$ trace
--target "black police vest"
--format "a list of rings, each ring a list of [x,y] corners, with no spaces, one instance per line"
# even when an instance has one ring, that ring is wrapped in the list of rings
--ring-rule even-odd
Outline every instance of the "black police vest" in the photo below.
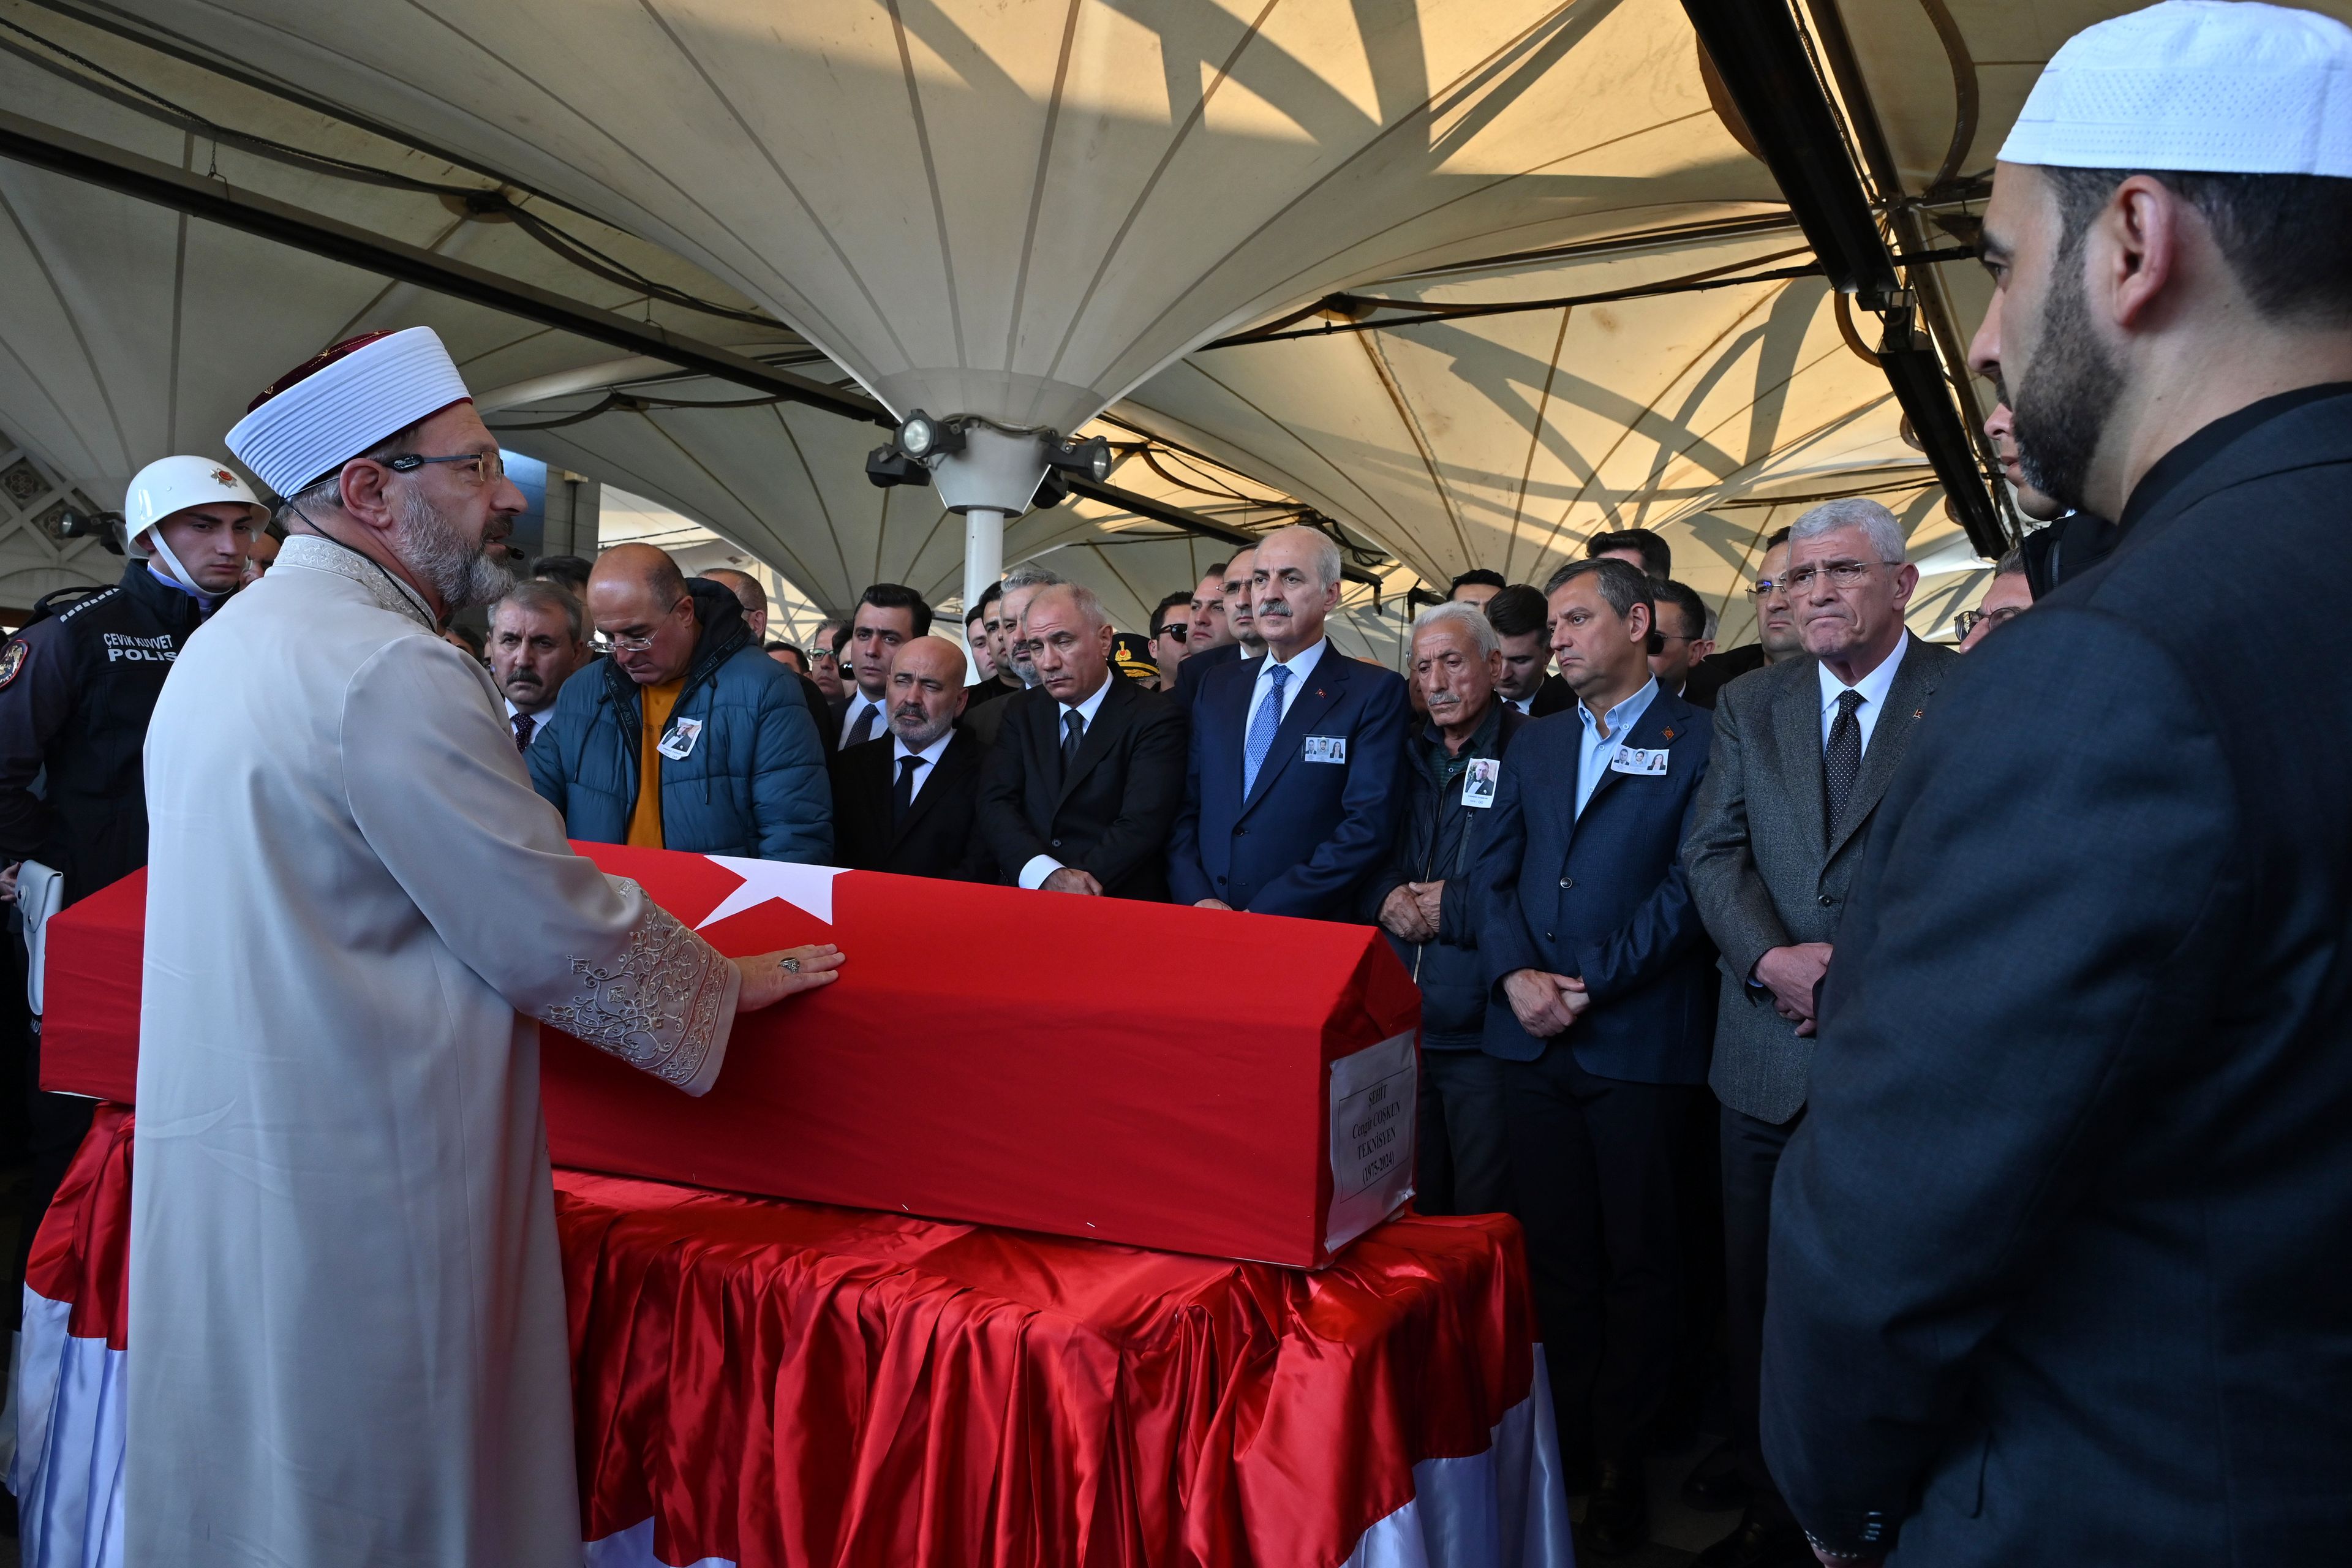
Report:
[[[45,749],[44,796],[57,821],[53,840],[40,858],[64,874],[68,902],[96,891],[146,864],[148,827],[142,763],[143,743],[150,720],[177,655],[204,617],[195,598],[156,579],[144,563],[132,563],[116,586],[85,597],[19,634],[29,645],[27,679],[64,678],[71,682],[72,711]],[[31,667],[51,658],[61,667],[54,672]]]

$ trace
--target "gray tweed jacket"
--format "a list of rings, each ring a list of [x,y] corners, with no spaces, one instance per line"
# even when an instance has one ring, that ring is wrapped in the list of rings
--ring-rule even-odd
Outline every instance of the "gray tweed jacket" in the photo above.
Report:
[[[1957,654],[1915,638],[1909,640],[1872,736],[1843,818],[1825,838],[1820,689],[1813,658],[1788,659],[1733,679],[1717,696],[1713,759],[1683,852],[1693,900],[1721,955],[1725,982],[1720,988],[1710,1085],[1723,1105],[1771,1123],[1785,1123],[1804,1109],[1812,1043],[1776,1013],[1769,993],[1747,984],[1757,961],[1773,947],[1833,940],[1875,809],[1940,679]]]

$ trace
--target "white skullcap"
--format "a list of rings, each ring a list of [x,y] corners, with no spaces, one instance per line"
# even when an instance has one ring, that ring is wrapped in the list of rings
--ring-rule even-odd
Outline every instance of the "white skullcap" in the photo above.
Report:
[[[2090,26],[2068,40],[2044,67],[1998,157],[2011,163],[2106,169],[2352,177],[2352,26],[2310,11],[2237,0],[2166,0],[2161,4]]]
[[[271,490],[287,497],[326,477],[393,434],[471,395],[436,331],[418,327],[356,339],[326,351],[316,369],[305,364],[263,395],[226,437],[226,445]]]

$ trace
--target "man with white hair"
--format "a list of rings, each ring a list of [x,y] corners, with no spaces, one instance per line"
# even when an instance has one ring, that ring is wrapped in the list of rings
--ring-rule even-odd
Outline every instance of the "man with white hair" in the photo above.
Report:
[[[1496,694],[1502,662],[1501,640],[1477,598],[1426,607],[1412,624],[1411,678],[1420,686],[1429,721],[1408,740],[1404,799],[1394,840],[1359,896],[1356,919],[1381,926],[1423,994],[1423,1029],[1415,1183],[1422,1212],[1444,1215],[1496,1212],[1507,1205],[1500,1062],[1480,1050],[1488,990],[1476,946],[1477,882],[1470,874],[1493,812],[1504,754],[1528,718]]]
[[[539,1092],[537,1021],[544,1020],[690,1094],[711,1087],[737,1016],[830,978],[840,956],[828,947],[735,961],[568,847],[557,816],[531,789],[488,672],[436,635],[449,614],[498,598],[510,579],[490,555],[524,504],[446,350],[428,328],[339,343],[258,397],[226,443],[284,502],[289,538],[271,574],[231,601],[182,653],[147,737],[151,847],[130,1254],[125,1562],[208,1568],[269,1563],[469,1563],[576,1568],[581,1553],[563,1298]]]
[[[2352,27],[2305,10],[2173,1],[2087,28],[2051,58],[2000,153],[1981,240],[1994,290],[1970,363],[2001,367],[2028,478],[2059,501],[2116,521],[2117,548],[1968,656],[1885,797],[1823,994],[1810,1114],[1781,1161],[1774,1214],[1763,1432],[1773,1471],[1825,1561],[1939,1565],[2106,1562],[2149,1568],[2342,1562],[2352,1549],[2352,1275],[2337,1254],[2352,1194],[2352,813],[2345,809],[2352,675],[2324,662],[2281,681],[2270,639],[2283,572],[2311,604],[2352,593]]]
[[[1080,584],[1047,584],[1026,597],[1018,633],[1040,684],[999,704],[1006,711],[980,794],[979,818],[1001,879],[1029,889],[1165,901],[1168,836],[1182,796],[1187,731],[1184,710],[1172,698],[1117,676],[1110,662],[1113,631],[1099,598]]]
[[[1716,698],[1712,765],[1684,852],[1692,896],[1721,957],[1710,1084],[1719,1102],[1732,1426],[1725,1458],[1744,1480],[1749,1509],[1738,1530],[1704,1557],[1708,1566],[1803,1561],[1806,1544],[1763,1462],[1756,1430],[1774,1178],[1783,1150],[1806,1116],[1816,989],[1829,963],[1852,881],[1883,813],[1881,802],[1917,725],[1958,656],[1950,649],[1908,637],[1902,617],[1916,582],[1897,520],[1876,501],[1856,497],[1818,505],[1794,524],[1776,591],[1789,601],[1806,657],[1783,658],[1722,688]]]
[[[1210,668],[1196,689],[1184,805],[1178,815],[1169,853],[1169,881],[1176,902],[1333,920],[1348,918],[1360,885],[1387,850],[1393,836],[1409,703],[1403,682],[1395,673],[1339,655],[1325,636],[1325,622],[1340,595],[1340,558],[1334,542],[1314,529],[1293,525],[1265,535],[1248,559],[1255,634],[1266,643],[1264,658],[1229,661]]]

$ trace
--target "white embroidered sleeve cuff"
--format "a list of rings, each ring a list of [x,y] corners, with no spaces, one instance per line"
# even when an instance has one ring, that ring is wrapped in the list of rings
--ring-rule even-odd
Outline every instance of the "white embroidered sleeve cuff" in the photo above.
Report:
[[[626,949],[617,961],[601,964],[575,958],[572,965],[578,983],[572,1000],[539,1014],[541,1021],[697,1097],[710,1089],[722,1064],[740,989],[740,974],[734,963],[667,911],[646,900],[641,922],[631,931]],[[615,879],[643,898],[635,884]]]

